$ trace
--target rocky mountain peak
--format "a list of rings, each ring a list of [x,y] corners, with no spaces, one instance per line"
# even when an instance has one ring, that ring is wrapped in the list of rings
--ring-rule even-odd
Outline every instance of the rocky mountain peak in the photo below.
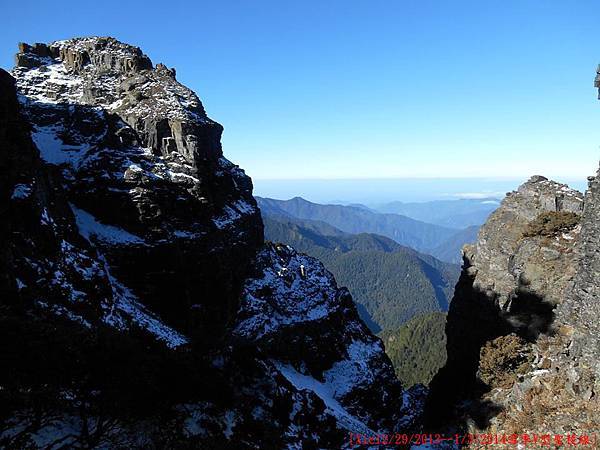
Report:
[[[600,265],[598,258],[599,185],[596,177],[589,177],[589,188],[584,195],[566,185],[535,175],[505,198],[481,229],[476,244],[465,248],[463,270],[450,306],[446,327],[448,362],[432,382],[427,416],[470,432],[491,432],[508,435],[512,433],[533,433],[544,428],[555,434],[577,433],[582,435],[598,428],[600,383],[598,309]]]
[[[282,245],[264,244],[262,223],[247,174],[222,156],[220,138],[222,127],[208,118],[197,95],[177,81],[174,70],[152,62],[139,49],[111,38],[79,38],[45,44],[21,44],[12,76],[0,69],[0,194],[5,208],[0,209],[0,290],[0,355],[12,370],[0,372],[0,446],[10,448],[62,447],[85,448],[304,448],[307,441],[316,448],[344,448],[350,432],[370,434],[398,432],[417,427],[423,388],[404,393],[381,343],[360,319],[350,295],[319,262]]]
[[[539,175],[535,175],[519,187],[516,193],[509,193],[508,196],[512,199],[506,203],[515,203],[515,208],[521,214],[527,215],[529,217],[542,211],[571,211],[580,214],[583,210],[583,194],[565,184],[556,182]],[[524,207],[519,208],[519,204],[523,204]]]
[[[108,38],[73,38],[46,44],[20,44],[17,65],[12,72],[23,119],[29,123],[32,138],[45,171],[49,172],[71,217],[71,224],[93,248],[100,267],[108,267],[106,277],[128,286],[132,298],[141,299],[171,325],[203,334],[202,327],[210,327],[210,336],[219,336],[234,315],[244,274],[262,240],[262,222],[252,194],[252,183],[244,172],[223,157],[220,142],[222,127],[208,118],[196,94],[176,80],[173,71],[160,64],[155,67],[139,48]],[[33,175],[22,184],[30,189],[29,201],[46,198],[41,184]],[[55,207],[48,205],[45,210],[51,216]],[[222,265],[213,265],[215,258],[221,260]],[[55,211],[56,216],[65,216],[63,211]]]
[[[144,70],[151,70],[153,66],[151,60],[143,54],[140,48],[123,43],[111,37],[82,37],[52,42],[51,44],[37,43],[30,45],[26,43],[19,43],[19,51],[15,57],[16,66],[32,68],[47,64],[52,59],[60,59],[71,72],[80,72],[89,66],[98,73],[109,73],[113,72],[126,73],[138,72]]]
[[[193,91],[182,85],[175,79],[175,70],[159,64],[154,68],[150,59],[137,47],[122,43],[113,38],[88,37],[58,41],[47,44],[19,44],[14,75],[19,81],[19,87],[28,98],[37,103],[69,104],[100,108],[119,117],[136,132],[136,136],[124,132],[118,137],[126,142],[139,144],[150,149],[154,154],[168,157],[172,152],[177,152],[193,165],[199,166],[208,161],[215,164],[222,155],[220,140],[223,127],[208,118],[201,102]]]
[[[484,291],[493,292],[502,308],[522,283],[536,283],[540,273],[549,273],[541,268],[545,264],[565,264],[565,271],[551,271],[558,275],[568,277],[573,271],[569,269],[570,261],[563,251],[579,233],[580,227],[576,226],[548,240],[546,236],[527,236],[529,227],[539,217],[556,215],[557,219],[564,213],[582,214],[584,202],[583,194],[565,185],[538,175],[532,177],[515,191],[508,193],[498,209],[490,215],[486,223],[480,230],[477,242],[474,246],[466,246],[465,255],[472,272],[477,271],[474,287]],[[557,298],[561,294],[546,292],[551,298]],[[547,285],[548,279],[540,279],[539,283]]]

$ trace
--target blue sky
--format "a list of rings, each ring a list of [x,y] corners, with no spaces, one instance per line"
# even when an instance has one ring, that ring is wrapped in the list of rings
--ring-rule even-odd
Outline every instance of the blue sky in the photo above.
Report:
[[[240,165],[260,184],[263,179],[438,177],[526,177],[535,173],[556,177],[582,179],[596,170],[600,153],[600,104],[593,86],[595,68],[600,59],[600,1],[517,0],[493,1],[278,1],[142,2],[106,0],[92,3],[79,1],[4,2],[1,9],[6,20],[0,30],[1,43],[0,66],[10,69],[17,41],[44,42],[81,35],[109,35],[141,47],[154,60],[177,68],[178,79],[198,92],[210,116],[224,125],[223,145],[226,156]]]

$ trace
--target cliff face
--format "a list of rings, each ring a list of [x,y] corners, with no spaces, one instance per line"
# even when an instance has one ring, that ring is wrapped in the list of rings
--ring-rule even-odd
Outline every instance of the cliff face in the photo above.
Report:
[[[0,357],[5,368],[0,374],[0,446],[14,448],[340,448],[347,445],[348,432],[370,434],[404,430],[415,425],[422,394],[418,389],[404,393],[380,342],[360,320],[350,296],[317,261],[284,246],[263,245],[262,225],[248,176],[224,158],[220,147],[221,126],[208,118],[197,95],[176,81],[175,70],[153,64],[139,49],[108,38],[79,38],[47,44],[21,45],[13,75],[0,71],[1,248],[0,253]]]
[[[549,433],[563,435],[570,433],[588,435],[600,429],[600,381],[598,317],[600,304],[596,292],[600,285],[597,271],[599,200],[597,178],[591,178],[590,187],[585,196],[561,184],[536,175],[506,197],[497,211],[492,214],[481,230],[476,245],[465,247],[463,270],[450,307],[446,326],[448,362],[432,382],[427,414],[431,427],[450,426],[456,429],[512,435]]]
[[[379,432],[399,432],[415,426],[422,394],[418,389],[403,393],[380,339],[371,334],[366,325],[360,320],[355,306],[346,288],[338,289],[332,276],[317,259],[295,252],[291,247],[283,245],[268,245],[258,256],[254,272],[245,284],[242,305],[232,337],[236,350],[242,352],[259,352],[265,365],[296,393],[292,398],[292,405],[278,422],[285,436],[301,433],[305,438],[299,449],[314,445],[318,448],[341,448],[348,445],[348,432],[372,436]]]
[[[234,316],[243,279],[254,254],[262,242],[262,226],[259,213],[251,194],[251,181],[241,170],[223,158],[220,145],[221,126],[207,117],[197,96],[176,81],[174,71],[152,63],[139,49],[108,38],[84,38],[31,46],[21,43],[14,74],[24,119],[31,125],[31,135],[43,164],[53,174],[60,189],[61,201],[67,201],[66,211],[57,212],[58,217],[66,220],[65,226],[79,231],[78,241],[85,240],[99,264],[98,273],[107,280],[105,292],[100,291],[92,301],[109,316],[111,299],[120,283],[126,286],[121,302],[139,301],[160,315],[165,322],[207,342],[220,337]],[[16,260],[15,274],[25,286],[20,294],[38,300],[54,289],[72,291],[72,298],[63,307],[78,303],[76,281],[69,280],[69,273],[57,277],[53,266],[33,258]],[[23,189],[29,189],[33,198],[38,197],[36,179],[23,181]],[[44,271],[47,282],[39,283],[40,271]],[[51,211],[47,211],[49,224],[53,219]],[[93,319],[82,312],[82,320]],[[75,245],[72,240],[65,240],[67,246]]]

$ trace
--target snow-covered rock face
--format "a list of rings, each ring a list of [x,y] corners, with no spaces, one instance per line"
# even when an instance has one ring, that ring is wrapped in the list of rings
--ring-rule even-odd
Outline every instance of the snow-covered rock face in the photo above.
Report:
[[[234,333],[241,346],[256,346],[285,378],[296,389],[307,392],[324,403],[326,413],[332,415],[340,428],[351,432],[372,435],[379,431],[397,431],[401,424],[402,390],[380,340],[373,335],[359,318],[354,304],[347,290],[338,288],[333,277],[317,259],[297,253],[285,245],[270,245],[258,255],[257,274],[246,281],[241,307]]]
[[[194,92],[177,82],[175,78],[175,71],[159,63],[154,69],[151,60],[137,48],[117,41],[111,38],[79,38],[55,42],[48,45],[38,44],[32,47],[21,43],[14,75],[18,78],[20,91],[32,102],[47,104],[65,103],[99,107],[108,112],[116,114],[135,130],[142,146],[150,148],[157,154],[168,155],[174,151],[185,156],[192,164],[195,160],[199,166],[207,159],[214,160],[221,156],[220,135],[223,127],[208,118],[200,101]]]
[[[32,126],[31,135],[43,165],[56,176],[56,181],[69,204],[79,234],[92,249],[89,256],[99,266],[105,280],[116,280],[130,292],[125,298],[137,298],[174,327],[208,341],[221,335],[237,307],[241,283],[256,250],[262,242],[262,224],[252,193],[251,181],[242,170],[223,158],[220,142],[222,127],[208,118],[198,97],[189,89],[177,82],[174,71],[160,64],[155,67],[140,49],[109,38],[77,38],[47,44],[21,45],[14,73],[22,114]],[[12,198],[14,202],[31,195],[37,197],[35,180],[27,180],[13,188]],[[51,267],[43,261],[30,261],[23,264],[51,272]],[[32,280],[20,280],[28,286],[36,283]],[[68,284],[68,275],[57,278]]]
[[[401,433],[414,427],[424,394],[421,388],[409,393],[403,392],[380,340],[371,334],[359,317],[347,290],[338,288],[333,277],[318,260],[298,253],[288,246],[268,244],[257,256],[252,274],[245,282],[240,310],[225,350],[214,356],[210,369],[214,377],[231,388],[226,395],[214,394],[215,399],[200,403],[186,403],[177,407],[185,418],[183,433],[194,442],[200,442],[210,448],[217,441],[225,448],[330,449],[351,448],[349,434],[374,437],[378,434]]]
[[[371,436],[410,429],[417,420],[423,391],[403,392],[381,343],[360,319],[349,294],[318,261],[280,245],[263,245],[262,225],[248,176],[222,156],[219,140],[222,127],[207,117],[197,96],[176,81],[174,71],[153,63],[138,49],[109,38],[84,38],[31,46],[21,44],[13,77],[0,69],[0,170],[0,197],[6,208],[0,209],[0,355],[11,370],[0,371],[0,448],[68,447],[73,448],[348,448],[350,433]]]

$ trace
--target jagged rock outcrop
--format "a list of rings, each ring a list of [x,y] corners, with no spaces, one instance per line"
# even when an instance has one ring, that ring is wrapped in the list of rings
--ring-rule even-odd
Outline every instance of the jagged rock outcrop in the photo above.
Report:
[[[255,252],[262,243],[262,223],[253,197],[251,181],[243,172],[223,157],[220,144],[221,126],[207,117],[198,96],[175,80],[173,72],[160,65],[155,68],[139,48],[123,44],[111,38],[80,38],[31,46],[21,43],[14,74],[24,117],[32,127],[31,134],[44,163],[55,175],[72,212],[59,214],[74,217],[81,236],[97,250],[97,260],[106,260],[112,279],[127,286],[124,296],[142,302],[161,316],[162,320],[205,342],[219,338],[234,316],[243,279]],[[31,289],[46,289],[25,273],[32,265],[32,261],[19,261],[15,268],[30,297],[40,296]],[[67,290],[70,280],[53,280]],[[42,269],[52,274],[52,268],[34,260]]]
[[[380,342],[361,321],[349,295],[318,262],[285,246],[263,245],[262,222],[252,195],[252,183],[243,171],[223,157],[220,144],[221,126],[209,119],[196,95],[176,81],[175,70],[153,64],[139,49],[108,38],[79,38],[47,44],[20,44],[13,76],[0,70],[0,229],[3,241],[0,253],[0,355],[4,369],[0,374],[0,446],[14,448],[341,448],[348,445],[348,433],[399,432],[418,426],[422,389],[403,392]]]
[[[349,446],[349,433],[375,436],[379,433],[403,432],[416,426],[424,392],[418,388],[404,393],[380,342],[360,319],[346,289],[338,289],[332,276],[317,260],[297,253],[287,246],[268,245],[258,256],[252,273],[245,284],[240,311],[227,345],[212,355],[207,364],[194,366],[179,357],[166,359],[174,371],[186,368],[185,379],[179,380],[188,391],[186,395],[178,385],[179,400],[166,416],[168,420],[159,423],[155,416],[99,418],[109,423],[92,420],[88,427],[95,433],[102,423],[104,427],[99,434],[102,444],[134,446],[138,448],[186,448],[197,446],[204,448],[345,448]],[[20,411],[4,421],[4,443],[33,443],[42,446],[57,441],[77,448],[94,443],[94,433],[89,437],[82,432],[83,425],[76,408],[64,407],[45,416],[37,427],[30,411]],[[14,432],[20,440],[7,439]]]
[[[517,294],[525,289],[533,291],[554,304],[560,302],[565,283],[573,276],[574,268],[570,264],[573,260],[570,242],[574,240],[579,231],[579,226],[570,231],[549,237],[542,235],[527,236],[527,226],[544,212],[570,212],[581,214],[583,210],[583,195],[563,184],[557,183],[540,176],[534,176],[527,182],[520,186],[516,192],[508,193],[500,208],[491,215],[480,232],[475,246],[466,246],[465,255],[477,272],[474,283],[474,288],[484,292],[494,293],[499,307],[504,310],[510,309]]]
[[[245,285],[242,304],[232,336],[232,346],[237,352],[254,355],[262,367],[266,368],[288,398],[282,415],[274,417],[272,405],[259,405],[251,413],[240,410],[238,400],[231,406],[239,423],[240,440],[256,420],[269,422],[275,434],[282,437],[284,445],[270,443],[264,440],[256,447],[293,448],[345,448],[349,444],[348,433],[374,436],[378,433],[402,432],[414,427],[419,411],[413,407],[421,401],[423,393],[418,390],[403,393],[381,341],[372,334],[361,320],[347,290],[338,288],[333,277],[318,260],[298,253],[288,246],[269,244],[258,256],[254,272]],[[238,441],[234,433],[232,442]]]
[[[255,346],[270,356],[285,377],[298,388],[307,389],[323,400],[328,410],[342,421],[352,420],[348,429],[372,436],[378,430],[395,430],[405,418],[406,412],[402,412],[402,390],[380,340],[370,333],[359,317],[347,288],[338,289],[333,277],[318,260],[296,252],[288,246],[278,245],[266,249],[258,256],[257,277],[247,282],[237,325],[234,334],[240,341],[240,346]],[[363,423],[356,423],[356,418]]]
[[[600,284],[596,275],[598,207],[594,178],[585,197],[579,192],[540,176],[535,176],[507,196],[483,227],[474,246],[465,246],[463,271],[450,306],[446,328],[448,362],[432,382],[427,411],[430,427],[501,435],[549,433],[564,436],[570,433],[589,436],[600,428],[599,380],[600,368],[597,357],[599,338],[597,327],[598,304],[593,294]]]

